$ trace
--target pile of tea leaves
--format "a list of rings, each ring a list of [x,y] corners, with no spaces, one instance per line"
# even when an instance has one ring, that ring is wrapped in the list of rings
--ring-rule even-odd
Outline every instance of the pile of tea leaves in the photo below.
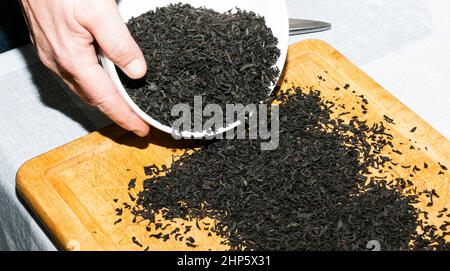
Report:
[[[448,250],[450,246],[444,237],[449,234],[449,221],[440,227],[442,233],[419,218],[421,212],[415,206],[419,199],[417,195],[402,193],[412,185],[402,178],[392,179],[367,174],[382,168],[392,161],[380,154],[383,149],[391,146],[392,137],[382,121],[371,126],[355,117],[348,121],[332,117],[334,105],[322,100],[320,92],[313,89],[306,91],[293,86],[290,97],[281,94],[276,99],[281,101],[280,112],[280,147],[273,151],[260,151],[261,140],[228,140],[212,141],[200,150],[174,158],[171,169],[161,168],[151,165],[144,168],[148,179],[143,181],[143,187],[137,187],[137,197],[130,211],[137,220],[150,225],[161,222],[156,220],[156,215],[162,213],[168,224],[174,219],[199,220],[208,217],[216,221],[214,225],[208,225],[208,230],[222,237],[232,250],[367,250],[372,241],[379,242],[382,250]],[[178,235],[182,232],[192,241],[188,231],[183,230],[173,231]],[[162,238],[162,233],[151,232],[150,237]],[[163,239],[178,239],[174,234],[166,234]],[[450,216],[449,210],[442,210],[442,216]],[[188,242],[189,246],[195,246],[195,242]]]
[[[148,72],[142,80],[131,80],[120,72],[121,79],[126,90],[136,104],[145,112],[165,125],[171,126],[178,117],[171,117],[172,106],[179,104],[187,104],[193,109],[195,96],[201,96],[204,104],[216,104],[221,106],[225,113],[225,104],[253,104],[267,100],[268,95],[280,72],[275,65],[280,55],[277,39],[266,25],[264,18],[252,12],[237,10],[222,14],[206,8],[195,8],[186,4],[174,4],[151,11],[129,21],[128,27],[132,35],[142,50],[148,64]]]

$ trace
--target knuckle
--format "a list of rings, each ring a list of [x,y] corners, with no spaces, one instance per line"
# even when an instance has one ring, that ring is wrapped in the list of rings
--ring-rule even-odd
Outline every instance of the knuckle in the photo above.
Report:
[[[129,131],[132,127],[133,119],[133,114],[132,114],[128,112],[117,112],[117,108],[114,108],[111,103],[113,103],[109,100],[111,99],[105,98],[98,97],[100,98],[94,100],[93,103],[96,108],[111,119],[117,124],[123,128]]]
[[[89,99],[92,104],[105,114],[108,115],[110,115],[111,111],[110,102],[108,98],[109,97],[96,97],[90,96]]]
[[[111,48],[111,50],[109,53],[111,58],[119,60],[119,61],[126,60],[126,58],[131,56],[132,52],[132,46],[129,42],[122,40],[121,41],[117,41]]]
[[[75,66],[73,61],[73,57],[67,51],[61,50],[55,50],[54,53],[54,58],[56,63],[63,68],[68,72],[71,73],[75,72]]]
[[[72,78],[73,80],[78,81],[82,80],[88,75],[86,75],[88,71],[83,68],[78,61],[74,54],[69,53],[71,52],[65,51],[59,51],[53,56],[56,64],[61,73],[63,73],[68,76]]]
[[[40,48],[36,48],[37,55],[39,59],[43,65],[50,69],[54,69],[55,65],[55,62],[53,58],[46,53],[41,50]]]
[[[58,73],[64,73],[71,74],[76,71],[76,64],[74,60],[76,59],[75,54],[71,53],[69,49],[64,46],[56,46],[54,41],[54,44],[49,44],[46,46],[39,45],[35,46],[37,54],[40,60],[43,64],[45,66],[51,70]]]
[[[55,68],[54,65],[55,67],[54,63],[48,56],[39,54],[38,53],[39,59],[44,66],[52,70]]]

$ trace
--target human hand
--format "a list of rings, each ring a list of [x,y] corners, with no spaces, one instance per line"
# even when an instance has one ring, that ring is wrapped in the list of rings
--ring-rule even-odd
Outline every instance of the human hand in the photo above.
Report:
[[[149,131],[149,126],[133,112],[120,95],[106,73],[99,64],[94,44],[96,41],[107,56],[131,78],[138,79],[145,75],[147,68],[143,54],[131,36],[121,17],[116,4],[114,0],[21,0],[25,16],[30,29],[31,37],[40,58],[44,65],[60,76],[69,87],[86,102],[96,107],[120,126],[141,136],[147,135]]]

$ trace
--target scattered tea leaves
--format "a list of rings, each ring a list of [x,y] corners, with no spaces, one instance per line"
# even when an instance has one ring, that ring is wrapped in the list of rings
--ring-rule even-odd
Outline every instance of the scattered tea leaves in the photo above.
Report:
[[[132,238],[132,242],[136,245],[140,247],[143,247],[143,245],[138,241],[136,237],[133,236]]]
[[[211,232],[227,241],[222,241],[233,250],[365,250],[369,240],[378,240],[382,245],[383,250],[415,250],[448,249],[450,245],[445,240],[445,234],[437,234],[438,227],[428,226],[418,215],[428,217],[428,213],[419,211],[415,206],[419,199],[420,193],[410,195],[402,191],[416,191],[410,179],[394,178],[388,179],[384,174],[384,166],[399,166],[417,173],[421,169],[415,165],[401,165],[380,154],[386,149],[393,150],[392,137],[382,122],[369,125],[356,117],[346,120],[333,118],[333,105],[323,100],[319,91],[312,89],[308,92],[294,86],[289,97],[282,94],[274,98],[281,101],[280,114],[280,145],[277,150],[264,152],[260,150],[261,140],[232,140],[212,141],[201,149],[193,152],[188,151],[174,161],[171,169],[156,169],[147,173],[148,181],[141,189],[132,213],[146,220],[150,224],[158,223],[155,215],[163,211],[163,218],[168,221],[179,219],[198,222],[206,218],[212,218]],[[188,235],[192,226],[186,226],[178,231],[171,232],[168,237],[180,241],[184,239],[188,247],[197,247]],[[433,199],[438,197],[436,190],[422,192],[428,200],[428,205],[433,206]],[[393,123],[392,119],[385,116],[385,122]],[[162,238],[163,234],[150,235],[156,238]],[[154,173],[162,171],[164,176]]]

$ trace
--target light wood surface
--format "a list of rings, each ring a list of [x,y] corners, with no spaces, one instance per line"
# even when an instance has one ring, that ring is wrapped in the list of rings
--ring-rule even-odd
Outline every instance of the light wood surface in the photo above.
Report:
[[[143,166],[154,164],[170,166],[172,155],[181,153],[184,148],[194,143],[187,141],[174,141],[170,136],[154,130],[148,138],[141,139],[114,126],[92,134],[35,158],[24,164],[17,174],[17,189],[26,202],[37,215],[50,234],[63,250],[144,250],[131,242],[133,236],[151,250],[223,250],[228,248],[220,244],[220,238],[214,235],[209,237],[206,232],[193,230],[192,234],[199,248],[188,248],[185,243],[171,240],[165,242],[148,237],[149,233],[145,229],[145,224],[132,223],[132,217],[124,213],[123,222],[113,225],[118,218],[114,209],[125,201],[129,202],[128,183],[131,178],[144,179]],[[354,95],[364,95],[369,102],[367,115],[361,115],[361,118],[367,118],[369,123],[382,121],[384,114],[395,120],[395,125],[387,124],[394,136],[394,146],[404,154],[389,153],[403,165],[429,163],[429,169],[416,173],[412,180],[418,189],[435,189],[440,196],[431,207],[426,207],[426,202],[419,203],[418,207],[429,212],[429,223],[438,225],[441,221],[436,214],[445,207],[450,208],[450,172],[438,176],[441,169],[438,163],[450,166],[450,142],[335,50],[322,41],[312,40],[298,43],[290,47],[284,77],[289,86],[293,82],[306,89],[312,87],[321,90],[324,97],[330,100],[338,100],[344,103],[347,108],[361,106]],[[408,178],[412,170],[396,167],[389,175]],[[335,91],[336,86],[343,86],[348,83],[351,87],[345,91]],[[418,127],[415,132],[411,133],[412,127]],[[188,224],[195,222],[177,221]],[[410,149],[410,145],[414,145],[415,149]],[[113,199],[120,200],[116,204]]]

